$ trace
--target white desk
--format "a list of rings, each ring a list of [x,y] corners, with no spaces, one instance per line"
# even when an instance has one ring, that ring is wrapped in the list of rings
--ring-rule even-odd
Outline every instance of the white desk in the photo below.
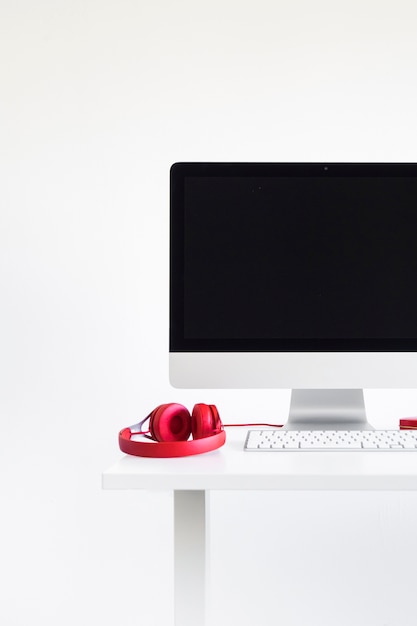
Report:
[[[131,489],[172,490],[174,495],[174,546],[175,626],[203,626],[205,622],[205,606],[208,538],[209,524],[209,491],[217,490],[417,490],[417,452],[282,452],[243,452],[243,444],[247,429],[228,429],[226,445],[216,451],[198,456],[174,459],[150,459],[123,455],[118,462],[103,473],[103,489]]]

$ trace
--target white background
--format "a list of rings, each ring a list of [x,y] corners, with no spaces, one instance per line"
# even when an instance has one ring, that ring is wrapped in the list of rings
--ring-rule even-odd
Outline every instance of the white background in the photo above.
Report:
[[[6,626],[95,624],[172,625],[172,529],[169,494],[101,492],[100,473],[120,456],[116,434],[121,427],[134,422],[162,402],[177,401],[192,407],[194,402],[216,403],[224,421],[286,419],[289,391],[178,391],[168,384],[168,174],[171,163],[179,160],[328,161],[416,161],[417,78],[417,9],[413,0],[331,0],[210,0],[139,0],[0,0],[0,458],[1,468],[0,559],[1,585],[0,622]],[[279,617],[285,626],[316,625],[413,626],[417,504],[415,494],[218,494],[212,500],[212,623],[276,624]],[[396,426],[400,416],[417,414],[417,391],[366,391],[369,420],[379,427]],[[261,593],[268,593],[258,614],[254,608]],[[297,541],[301,535],[315,539],[311,547]]]

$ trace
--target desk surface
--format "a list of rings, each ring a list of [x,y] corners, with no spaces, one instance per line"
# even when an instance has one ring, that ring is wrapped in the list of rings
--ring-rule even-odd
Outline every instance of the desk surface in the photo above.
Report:
[[[354,452],[309,452],[250,452],[242,450],[247,429],[228,429],[226,444],[216,451],[189,457],[169,459],[142,458],[121,454],[117,462],[102,474],[103,489],[202,490],[417,490],[417,452],[408,451]]]

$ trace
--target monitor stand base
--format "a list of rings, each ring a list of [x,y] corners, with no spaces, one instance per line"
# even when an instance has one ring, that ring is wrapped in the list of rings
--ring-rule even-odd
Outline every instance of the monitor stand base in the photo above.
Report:
[[[374,430],[366,418],[363,389],[293,389],[291,395],[289,418],[283,429],[290,430]]]

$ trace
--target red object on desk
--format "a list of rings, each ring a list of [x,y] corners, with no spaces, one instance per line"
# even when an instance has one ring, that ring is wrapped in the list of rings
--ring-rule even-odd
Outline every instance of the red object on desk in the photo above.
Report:
[[[404,419],[400,419],[400,430],[411,429],[416,429],[417,431],[417,418],[402,418]]]

